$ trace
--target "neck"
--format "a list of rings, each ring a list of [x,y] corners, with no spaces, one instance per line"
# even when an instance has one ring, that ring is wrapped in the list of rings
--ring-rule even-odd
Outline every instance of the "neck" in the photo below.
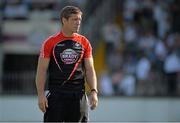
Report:
[[[61,30],[64,36],[67,37],[72,37],[74,33],[70,31],[66,30],[68,29],[62,28],[62,30]]]

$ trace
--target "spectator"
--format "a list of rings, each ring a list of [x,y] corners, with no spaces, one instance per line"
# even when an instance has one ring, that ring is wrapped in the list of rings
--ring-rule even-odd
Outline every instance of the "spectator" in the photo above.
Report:
[[[127,96],[131,96],[135,95],[135,86],[136,82],[135,78],[132,74],[128,74],[128,73],[124,75],[122,80],[121,81],[119,85],[119,89],[123,94],[123,95]]]
[[[148,84],[149,76],[151,68],[151,63],[146,55],[142,55],[139,60],[136,66],[136,70],[137,84],[137,94],[140,95],[145,95],[148,90],[147,86]]]
[[[164,66],[164,70],[166,75],[167,80],[168,90],[169,95],[177,95],[177,90],[178,92],[177,88],[178,82],[178,75],[180,71],[180,58],[179,51],[180,45],[179,41],[180,39],[180,35],[178,34],[176,35],[175,35],[174,39],[174,43],[175,44],[171,45],[170,49],[170,53],[168,55],[165,60]]]
[[[178,74],[180,71],[180,59],[177,55],[176,53],[172,53],[168,55],[165,61],[164,69],[166,74],[168,87],[168,92],[170,96],[171,94],[171,96],[176,94],[177,88],[177,80]]]
[[[111,50],[117,49],[119,48],[121,39],[121,31],[119,27],[114,23],[110,23],[112,22],[108,23],[102,28],[103,30],[102,34],[106,45],[106,54],[107,56],[113,51]]]
[[[167,3],[162,0],[159,0],[159,1],[155,3],[155,6],[153,10],[153,15],[155,20],[156,20],[158,26],[157,30],[158,28],[157,32],[158,30],[157,34],[158,32],[158,37],[163,38],[165,36],[166,32],[168,32],[170,28],[169,22],[168,18],[169,20],[168,9],[167,11],[168,7],[167,9]]]
[[[112,86],[112,81],[110,76],[108,72],[103,72],[100,77],[100,94],[104,96],[110,96],[114,95],[114,90]]]
[[[130,22],[125,22],[124,25],[124,37],[125,43],[129,44],[133,44],[136,43],[137,35],[137,30],[134,22],[128,21]]]

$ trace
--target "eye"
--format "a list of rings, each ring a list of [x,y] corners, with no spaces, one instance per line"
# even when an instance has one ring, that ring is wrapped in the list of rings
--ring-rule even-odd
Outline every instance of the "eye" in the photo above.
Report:
[[[76,18],[73,20],[77,21],[81,21],[83,19],[79,18]]]

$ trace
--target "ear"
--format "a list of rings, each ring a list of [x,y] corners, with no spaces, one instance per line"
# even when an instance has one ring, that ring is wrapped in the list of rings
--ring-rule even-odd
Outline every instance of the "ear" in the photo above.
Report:
[[[62,18],[62,22],[64,25],[67,21],[67,19],[66,18]]]

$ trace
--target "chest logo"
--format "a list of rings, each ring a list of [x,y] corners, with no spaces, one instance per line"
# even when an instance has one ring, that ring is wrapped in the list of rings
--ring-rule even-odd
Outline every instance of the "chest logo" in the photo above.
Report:
[[[76,63],[77,60],[79,55],[77,54],[79,53],[75,53],[77,52],[72,49],[67,49],[65,50],[61,53],[60,54],[61,59],[64,63],[65,64],[71,64]]]
[[[81,49],[81,45],[79,43],[75,43],[73,47],[73,48],[77,49]]]

